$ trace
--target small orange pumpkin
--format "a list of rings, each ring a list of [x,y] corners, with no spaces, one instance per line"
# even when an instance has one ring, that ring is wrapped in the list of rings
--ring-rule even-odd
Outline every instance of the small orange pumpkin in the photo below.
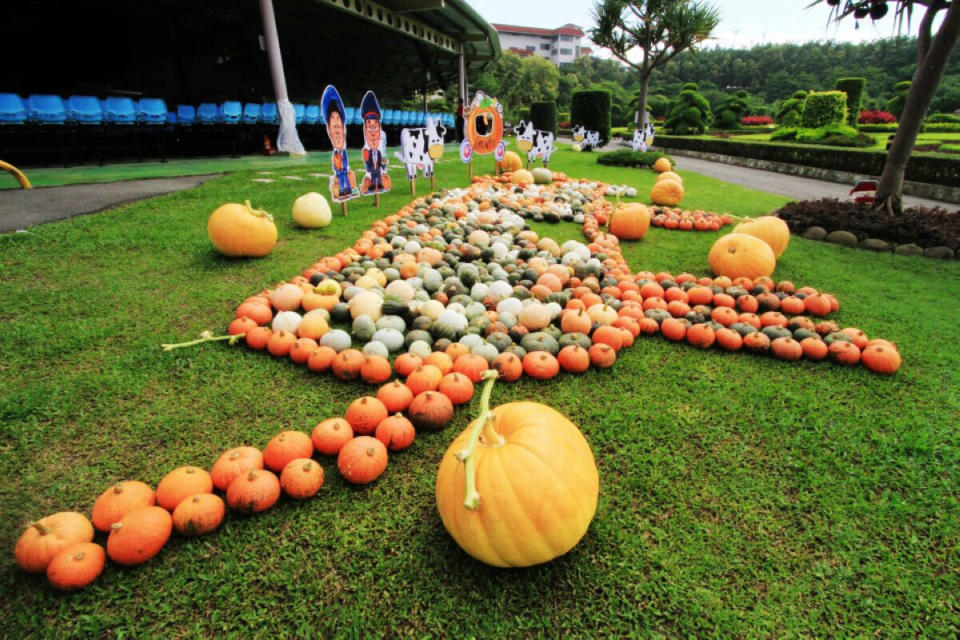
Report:
[[[361,435],[373,434],[378,425],[388,414],[386,407],[380,400],[371,396],[363,396],[354,400],[348,407],[345,417],[355,433]]]
[[[324,472],[322,466],[308,458],[297,458],[289,462],[284,468],[280,477],[280,484],[284,492],[292,498],[300,500],[310,498],[317,494],[324,484]]]
[[[803,350],[804,356],[811,360],[822,360],[828,356],[828,346],[823,340],[812,337],[808,337],[803,339],[800,343]]]
[[[227,504],[233,509],[242,513],[248,514],[261,512],[273,506],[280,497],[281,489],[279,480],[275,474],[265,469],[252,470],[235,478],[227,489],[226,498]]]
[[[574,373],[581,373],[587,370],[590,366],[590,356],[587,350],[578,345],[569,345],[562,348],[558,353],[557,360],[562,370]]]
[[[407,376],[405,384],[415,396],[426,391],[432,391],[437,389],[444,375],[439,368],[433,365],[423,364]]]
[[[681,183],[671,179],[664,179],[656,182],[652,188],[650,198],[654,204],[666,206],[676,206],[681,202],[684,196],[684,189]]]
[[[686,339],[689,344],[698,348],[707,349],[713,345],[716,339],[715,332],[711,327],[704,323],[692,325],[686,332]]]
[[[454,405],[463,404],[470,401],[474,394],[474,385],[472,381],[464,375],[456,372],[451,372],[444,376],[439,385],[438,391],[448,397]]]
[[[196,494],[209,493],[213,491],[213,481],[211,476],[206,470],[193,466],[184,466],[171,471],[163,477],[157,487],[156,499],[158,505],[170,511],[174,511],[177,506],[185,499]]]
[[[376,429],[375,434],[376,439],[382,442],[391,451],[397,451],[407,448],[414,441],[415,435],[415,429],[412,423],[399,412],[382,420]]]
[[[517,380],[522,376],[523,372],[522,361],[515,353],[507,352],[498,354],[492,363],[494,369],[498,372],[501,379],[507,382],[512,382]]]
[[[337,354],[333,361],[331,367],[335,376],[342,380],[353,380],[359,377],[366,358],[361,351],[354,349],[345,349]]]
[[[223,453],[214,464],[210,473],[215,487],[225,492],[236,477],[251,470],[263,468],[263,455],[259,449],[244,446],[231,449]]]
[[[536,379],[550,379],[558,374],[560,367],[556,357],[545,351],[532,351],[525,355],[522,362],[525,373],[529,376]],[[619,331],[617,328],[612,330]]]
[[[742,338],[738,332],[727,328],[723,328],[715,331],[715,335],[716,343],[723,349],[727,351],[736,351],[740,349],[742,345]]]
[[[377,355],[372,355],[367,357],[366,362],[362,365],[360,374],[363,381],[369,384],[380,384],[389,379],[393,372],[389,361],[384,357]]]
[[[412,400],[414,395],[408,386],[398,380],[394,380],[393,382],[383,385],[378,391],[376,396],[384,405],[389,413],[394,413],[406,410]]]
[[[73,512],[60,512],[42,518],[28,525],[16,543],[14,554],[18,566],[25,571],[34,573],[45,571],[52,560],[60,551],[76,543],[91,542],[94,536],[94,527],[84,514]]]
[[[218,528],[224,518],[226,509],[224,501],[217,495],[210,493],[198,493],[181,501],[174,510],[172,514],[173,525],[177,533],[186,537],[192,537],[201,536],[211,532]]]
[[[437,431],[449,424],[453,415],[453,404],[445,394],[433,391],[426,391],[414,397],[408,409],[408,415],[415,428],[419,430]]]
[[[52,559],[46,570],[47,579],[53,587],[65,591],[70,591],[82,588],[93,582],[102,572],[105,565],[106,555],[104,549],[98,544],[91,542],[79,542],[66,547]]]
[[[329,346],[321,345],[309,355],[307,362],[308,369],[315,372],[321,372],[325,371],[331,367],[338,353]]]
[[[803,348],[801,344],[792,338],[786,337],[775,338],[771,344],[771,351],[775,358],[791,361],[800,359],[803,355]]]
[[[354,438],[352,427],[344,418],[336,416],[324,420],[318,423],[312,432],[311,439],[315,448],[319,453],[327,455],[337,455],[344,444]]]
[[[387,448],[381,441],[369,436],[358,436],[347,443],[341,450],[338,456],[338,468],[345,479],[353,484],[367,484],[378,478],[386,470],[388,459]]]
[[[642,239],[647,231],[650,223],[650,213],[645,205],[638,203],[632,203],[615,208],[609,220],[609,231],[619,239],[634,240]]]
[[[600,368],[608,368],[612,366],[616,359],[616,351],[606,344],[593,344],[588,350],[592,366]]]
[[[299,458],[308,458],[312,456],[314,447],[310,437],[305,433],[294,430],[287,430],[278,434],[271,439],[263,450],[263,459],[265,467],[277,473],[281,472],[291,460]]]
[[[452,371],[465,375],[474,383],[478,383],[481,379],[483,374],[489,367],[489,363],[484,357],[472,353],[468,353],[460,356],[455,359]]]
[[[107,543],[107,553],[111,560],[125,566],[135,566],[145,563],[159,553],[168,540],[172,530],[172,518],[170,513],[161,507],[153,506],[139,508],[128,513],[119,521],[112,524]]]
[[[407,352],[397,356],[394,362],[394,369],[396,370],[397,374],[406,378],[408,376],[420,366],[423,364],[423,360],[418,356],[412,353]]]
[[[873,372],[885,374],[893,374],[898,370],[901,364],[901,357],[897,350],[888,344],[877,343],[868,345],[861,353],[861,360],[866,368]]]
[[[120,520],[125,514],[134,509],[147,506],[153,506],[156,502],[156,494],[152,488],[140,481],[124,481],[116,484],[107,489],[99,495],[93,506],[91,519],[94,526],[101,531],[109,531],[112,524]]]

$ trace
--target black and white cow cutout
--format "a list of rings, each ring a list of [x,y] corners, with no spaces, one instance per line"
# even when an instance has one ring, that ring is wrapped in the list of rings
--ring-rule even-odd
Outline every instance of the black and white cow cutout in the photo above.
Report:
[[[532,122],[520,121],[515,130],[517,137],[517,148],[526,152],[528,165],[539,157],[542,161],[544,167],[548,166],[550,156],[553,152],[554,134],[549,131],[535,129]]]
[[[439,121],[435,122],[429,117],[424,128],[404,128],[401,133],[400,140],[401,152],[395,152],[395,157],[405,165],[407,179],[412,182],[416,179],[418,168],[422,171],[423,177],[432,178],[434,173],[434,161],[442,157],[444,150],[444,138],[447,130]]]
[[[655,134],[655,129],[652,121],[648,120],[642,128],[635,129],[632,141],[632,150],[635,152],[646,152],[653,142]]]
[[[581,151],[593,150],[599,146],[600,139],[599,132],[586,130],[586,128],[582,125],[575,125],[572,131],[572,134],[574,141],[579,142]]]

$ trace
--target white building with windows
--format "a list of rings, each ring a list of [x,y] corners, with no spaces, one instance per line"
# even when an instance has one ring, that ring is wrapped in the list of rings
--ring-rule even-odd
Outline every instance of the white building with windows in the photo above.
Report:
[[[511,51],[522,56],[537,55],[551,61],[557,66],[570,63],[582,56],[592,53],[591,48],[580,46],[585,33],[579,26],[571,24],[566,24],[555,29],[550,29],[491,23],[498,34],[502,50]]]

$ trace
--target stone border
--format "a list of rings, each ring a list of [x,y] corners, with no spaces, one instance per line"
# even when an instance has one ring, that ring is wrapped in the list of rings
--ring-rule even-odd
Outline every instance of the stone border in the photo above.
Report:
[[[848,231],[839,230],[828,233],[822,226],[811,226],[800,235],[808,240],[823,241],[851,248],[856,248],[878,252],[891,252],[897,255],[912,256],[920,256],[935,259],[951,259],[955,257],[954,252],[950,247],[942,246],[924,248],[912,243],[898,245],[880,239],[870,238],[858,242],[856,235]]]
[[[713,153],[671,148],[656,146],[673,156],[693,157],[715,162],[817,179],[848,185],[865,178],[863,174],[786,163]],[[954,187],[909,181],[904,181],[903,193],[914,196],[951,203],[960,203],[960,187]]]

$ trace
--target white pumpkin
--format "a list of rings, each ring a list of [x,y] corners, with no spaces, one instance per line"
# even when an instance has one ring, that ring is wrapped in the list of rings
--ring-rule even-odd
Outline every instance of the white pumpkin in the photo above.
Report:
[[[324,334],[320,340],[320,344],[332,348],[338,353],[351,347],[352,341],[349,333],[340,329],[334,329]]]
[[[351,316],[354,319],[361,315],[366,315],[375,321],[381,317],[383,311],[381,311],[383,300],[377,293],[365,290],[352,296],[349,301],[349,305]]]
[[[391,328],[384,328],[376,331],[372,338],[372,342],[384,345],[388,352],[394,352],[398,351],[403,347],[404,339],[404,335],[395,329]]]
[[[328,202],[324,196],[315,192],[309,192],[297,198],[294,203],[292,211],[295,222],[300,226],[306,228],[320,228],[328,226],[332,220],[331,210]]]
[[[302,321],[302,316],[298,313],[294,311],[281,311],[274,316],[271,327],[274,332],[285,331],[292,333],[296,333]]]

